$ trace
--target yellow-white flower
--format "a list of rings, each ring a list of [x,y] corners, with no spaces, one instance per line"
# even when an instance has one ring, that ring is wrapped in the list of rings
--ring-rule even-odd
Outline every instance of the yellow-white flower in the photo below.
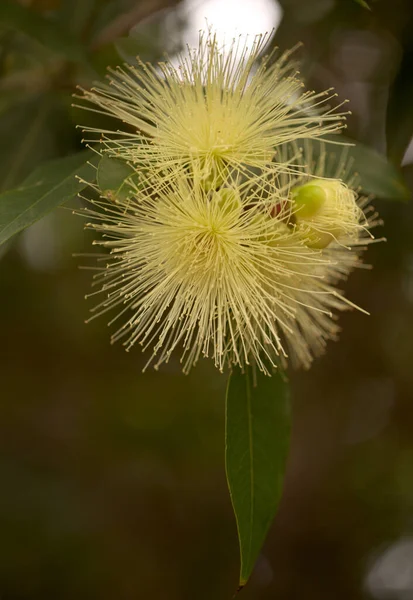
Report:
[[[82,98],[88,101],[89,109],[115,117],[121,121],[118,131],[104,131],[86,127],[85,131],[98,133],[107,152],[131,162],[139,168],[143,165],[157,168],[158,173],[166,170],[169,177],[178,174],[190,164],[196,165],[208,187],[211,179],[224,181],[233,169],[247,171],[253,169],[265,169],[269,163],[277,161],[277,147],[281,144],[303,138],[315,138],[340,130],[344,113],[340,112],[339,107],[331,108],[328,103],[337,95],[328,90],[321,93],[305,91],[297,73],[297,63],[291,60],[291,52],[287,52],[277,59],[273,51],[254,66],[268,44],[268,36],[260,35],[255,38],[250,47],[239,39],[232,42],[228,48],[221,48],[212,31],[200,34],[199,47],[180,56],[178,67],[167,61],[154,66],[140,62],[137,66],[126,65],[109,71],[109,84],[99,84],[91,90],[84,90]]]
[[[334,174],[328,173],[325,148],[316,161],[312,156],[313,140],[340,129],[343,113],[326,105],[333,94],[304,91],[288,52],[277,59],[273,52],[254,67],[268,42],[267,36],[256,36],[250,48],[239,40],[221,49],[213,32],[200,35],[199,47],[181,56],[177,68],[169,62],[154,67],[143,63],[110,71],[110,81],[82,94],[90,109],[123,120],[122,131],[87,130],[100,134],[102,151],[127,161],[139,173],[140,181],[126,202],[111,195],[97,200],[87,212],[94,220],[88,225],[103,236],[95,242],[111,251],[107,266],[99,270],[95,279],[104,297],[94,311],[98,315],[114,309],[113,322],[120,323],[112,341],[122,339],[128,349],[138,342],[151,351],[149,362],[156,367],[168,361],[173,351],[180,351],[185,373],[203,356],[210,356],[221,371],[227,366],[252,364],[267,374],[290,358],[295,364],[308,366],[314,356],[322,352],[328,339],[337,337],[336,312],[354,306],[336,287],[359,262],[360,253],[371,240],[369,228],[377,222],[376,216],[364,211],[366,204],[344,179],[348,168],[342,160]],[[131,176],[129,189],[135,185]]]
[[[186,177],[173,178],[152,193],[136,191],[136,197],[126,203],[117,204],[104,199],[94,202],[95,206],[86,211],[94,220],[89,226],[104,236],[96,242],[111,251],[107,266],[97,273],[104,299],[94,310],[97,315],[114,308],[114,322],[122,321],[112,340],[122,339],[128,349],[138,342],[151,351],[151,360],[156,367],[167,361],[175,349],[180,349],[185,373],[195,364],[200,356],[210,356],[221,371],[226,366],[253,364],[267,374],[290,356],[296,364],[308,366],[314,356],[323,351],[327,339],[336,337],[338,330],[333,313],[355,305],[345,299],[336,286],[358,262],[362,239],[352,237],[351,249],[346,246],[346,239],[334,241],[325,249],[314,249],[295,223],[296,210],[290,192],[302,179],[288,181],[284,186],[278,175],[264,181],[261,177],[243,183],[229,182],[221,188],[215,179],[210,190],[205,189],[202,175],[195,163]],[[362,238],[365,230],[359,229]]]

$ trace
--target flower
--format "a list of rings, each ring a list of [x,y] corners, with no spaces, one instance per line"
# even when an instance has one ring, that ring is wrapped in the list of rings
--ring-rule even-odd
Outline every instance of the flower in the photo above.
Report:
[[[316,138],[340,130],[345,113],[328,106],[329,101],[337,95],[330,90],[320,93],[302,90],[304,85],[298,77],[296,60],[291,60],[292,51],[285,53],[277,59],[274,50],[255,67],[256,61],[266,48],[269,40],[267,35],[256,35],[250,47],[239,38],[233,41],[228,48],[220,47],[215,34],[210,31],[200,34],[199,47],[180,56],[178,67],[168,61],[154,66],[138,61],[138,66],[124,65],[108,72],[109,84],[98,84],[90,90],[84,90],[82,98],[87,101],[89,109],[117,118],[123,123],[121,130],[107,131],[86,127],[85,131],[100,134],[105,152],[131,162],[138,168],[145,166],[155,168],[158,173],[166,172],[170,178],[177,175],[194,163],[208,188],[212,179],[223,183],[233,170],[248,172],[255,169],[266,169],[271,162],[277,161],[278,145],[299,139]]]
[[[262,175],[244,181],[230,180],[222,187],[213,179],[211,189],[205,189],[202,171],[195,162],[187,175],[168,179],[168,183],[151,191],[136,188],[134,198],[116,203],[104,198],[92,201],[94,206],[85,212],[94,219],[88,226],[103,235],[96,243],[110,250],[110,257],[106,267],[100,269],[96,277],[105,299],[94,309],[96,316],[114,308],[119,311],[112,323],[122,318],[123,322],[113,336],[113,341],[123,339],[127,350],[137,343],[153,351],[147,364],[153,362],[156,368],[168,360],[174,350],[180,348],[184,372],[188,372],[201,356],[210,356],[221,372],[226,366],[253,364],[267,375],[290,357],[293,363],[308,367],[313,357],[323,351],[327,340],[338,335],[335,313],[354,306],[337,288],[337,283],[345,278],[358,263],[362,247],[371,240],[366,233],[368,224],[352,231],[351,248],[345,235],[339,241],[334,239],[326,248],[317,249],[303,230],[296,226],[295,216],[299,214],[290,192],[304,183],[310,175],[293,176],[274,172],[264,180]]]
[[[305,367],[324,350],[327,340],[338,337],[337,312],[354,306],[337,287],[359,263],[362,251],[373,239],[368,229],[378,223],[364,199],[358,197],[353,178],[348,179],[349,164],[343,157],[331,173],[326,145],[315,140],[342,128],[343,113],[326,105],[334,94],[304,91],[289,51],[277,59],[274,51],[254,65],[268,43],[268,36],[256,36],[250,48],[237,39],[226,49],[220,47],[212,31],[200,35],[199,47],[181,56],[177,68],[169,61],[156,67],[140,62],[110,71],[109,82],[82,93],[90,109],[123,120],[122,131],[85,129],[101,135],[101,152],[128,162],[139,177],[128,177],[128,198],[95,188],[100,196],[85,213],[93,218],[88,225],[102,236],[95,243],[111,251],[106,267],[99,267],[95,282],[105,298],[93,309],[95,315],[118,310],[111,322],[120,323],[111,340],[122,340],[128,350],[137,342],[152,352],[147,364],[159,367],[179,348],[185,373],[203,356],[211,357],[218,369],[251,364],[267,374],[289,360]],[[320,150],[318,158],[313,154],[316,143]]]

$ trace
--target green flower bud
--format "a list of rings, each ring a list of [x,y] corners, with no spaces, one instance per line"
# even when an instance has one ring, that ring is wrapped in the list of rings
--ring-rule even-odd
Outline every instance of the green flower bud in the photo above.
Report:
[[[338,179],[314,179],[303,185],[293,189],[291,196],[295,206],[295,219],[297,231],[301,233],[307,246],[322,249],[328,246],[331,242],[346,238],[354,239],[362,226],[360,222],[364,215],[357,204],[357,195]]]

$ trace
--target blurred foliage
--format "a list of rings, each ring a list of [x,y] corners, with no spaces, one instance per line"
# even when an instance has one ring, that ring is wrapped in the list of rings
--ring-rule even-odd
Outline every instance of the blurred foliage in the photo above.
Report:
[[[0,244],[36,221],[57,206],[74,198],[89,184],[85,182],[92,180],[96,177],[93,167],[98,157],[90,149],[62,158],[51,161],[36,168],[31,174],[17,189],[0,193],[0,204],[2,208],[0,212]]]
[[[127,355],[121,347],[109,347],[107,329],[102,322],[83,323],[87,310],[83,295],[90,287],[90,271],[80,271],[72,252],[90,252],[90,234],[83,231],[83,222],[61,207],[0,247],[1,332],[0,470],[3,488],[0,498],[0,596],[3,600],[140,598],[194,600],[230,598],[238,570],[236,529],[226,488],[223,461],[225,379],[205,360],[189,377],[182,376],[177,361],[158,372],[140,373],[144,360],[138,350]],[[347,285],[352,299],[370,312],[372,317],[350,313],[341,319],[343,335],[308,373],[291,373],[294,386],[292,449],[280,511],[244,598],[325,600],[406,599],[413,591],[403,588],[397,568],[385,571],[378,583],[366,585],[366,571],[385,547],[413,534],[413,370],[413,204],[375,201],[385,225],[378,235],[386,235],[389,243],[370,248],[366,258],[375,269],[354,274]],[[140,54],[145,60],[158,60],[165,50],[172,54],[181,47],[188,8],[174,0],[0,0],[0,191],[12,195],[56,175],[53,166],[84,151],[77,123],[86,123],[86,116],[72,106],[72,92],[104,75],[106,67]],[[380,161],[366,160],[369,176],[382,195],[386,155],[399,182],[413,189],[413,153],[410,146],[413,129],[413,8],[410,0],[375,0],[368,11],[353,0],[281,0],[283,15],[273,41],[284,50],[303,40],[303,73],[315,90],[334,86],[341,97],[351,99],[347,134]],[[107,182],[109,192],[117,179]]]

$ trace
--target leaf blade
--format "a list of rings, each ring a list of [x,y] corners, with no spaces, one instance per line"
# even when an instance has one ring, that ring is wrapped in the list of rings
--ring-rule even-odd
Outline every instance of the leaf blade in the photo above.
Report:
[[[326,172],[326,177],[336,177],[337,168],[343,161],[343,157],[350,165],[350,174],[355,174],[359,185],[363,193],[384,199],[403,201],[410,199],[411,193],[401,170],[388,160],[385,155],[362,143],[342,135],[335,138],[328,137],[322,140],[311,140],[311,147],[315,159],[319,158],[322,153],[327,153]]]
[[[376,197],[396,200],[407,201],[410,197],[410,191],[407,186],[401,173],[385,156],[366,146],[361,144],[357,144],[349,149],[349,155],[354,161],[354,169],[358,174],[361,188],[368,194],[372,194]]]
[[[25,177],[43,161],[53,157],[55,153],[55,132],[50,129],[49,124],[51,120],[53,110],[52,103],[44,94],[33,98],[27,98],[22,101],[16,101],[2,116],[0,123],[0,139],[7,139],[8,143],[0,148],[0,192],[19,185],[23,182]]]
[[[89,177],[93,169],[91,165],[95,160],[93,151],[86,151],[61,159],[56,159],[42,165],[27,178],[19,188],[0,193],[0,245],[11,237],[34,223],[56,207],[70,199],[75,197],[88,184],[75,178]]]
[[[359,5],[366,9],[371,11],[371,7],[368,4],[366,0],[355,0]]]
[[[226,468],[227,480],[237,524],[241,562],[239,585],[241,589],[248,580],[267,534],[280,500],[288,448],[290,426],[288,385],[278,373],[270,378],[257,373],[257,386],[253,385],[252,371],[249,367],[243,374],[237,367],[231,375],[228,385],[226,404]]]

